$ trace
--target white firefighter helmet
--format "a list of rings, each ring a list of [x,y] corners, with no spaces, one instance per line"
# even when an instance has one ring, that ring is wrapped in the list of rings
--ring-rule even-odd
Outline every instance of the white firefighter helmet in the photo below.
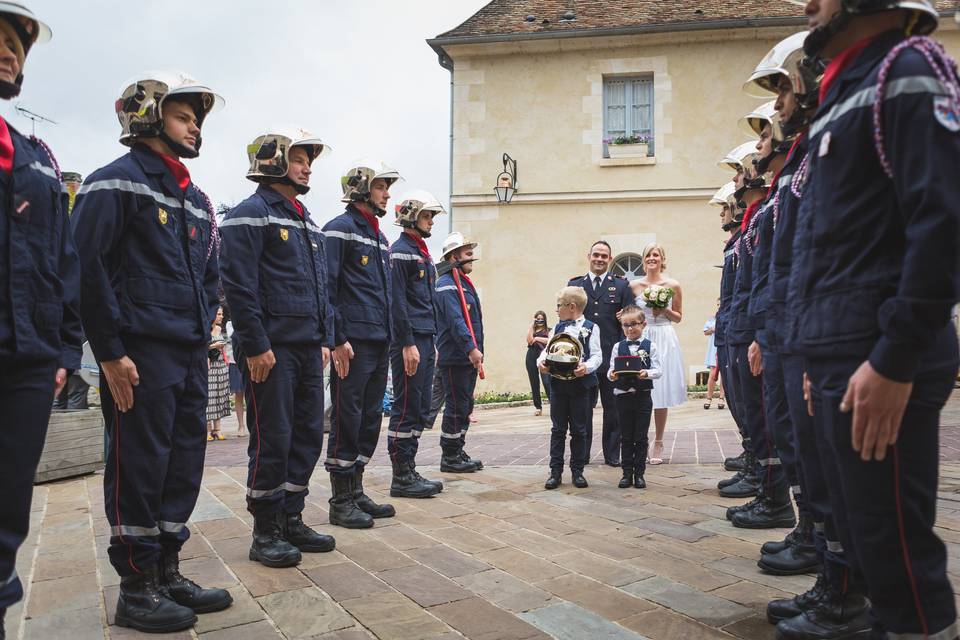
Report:
[[[735,182],[730,181],[719,188],[709,202],[709,204],[714,205],[721,206],[729,204],[730,199],[736,189]]]
[[[115,109],[122,128],[120,142],[131,147],[137,139],[149,137],[164,137],[162,116],[163,102],[171,96],[195,96],[193,103],[198,126],[202,126],[205,118],[210,112],[221,109],[225,101],[210,88],[201,84],[184,72],[172,71],[154,71],[137,75],[124,84],[115,105]],[[198,138],[195,151],[199,151],[200,139]]]
[[[841,0],[839,9],[826,24],[810,31],[804,43],[805,52],[811,56],[818,56],[829,41],[848,27],[850,18],[855,16],[894,10],[905,10],[909,12],[905,27],[909,27],[909,35],[926,35],[932,33],[938,26],[939,14],[932,0]]]
[[[744,92],[751,96],[761,98],[769,98],[771,94],[776,95],[781,76],[791,78],[790,66],[795,66],[797,61],[803,57],[803,42],[807,35],[807,30],[792,35],[777,43],[763,58],[757,66],[743,87]]]
[[[442,248],[442,255],[444,259],[451,253],[461,248],[468,247],[474,248],[480,245],[477,243],[468,241],[461,232],[451,232],[444,241]]]
[[[756,140],[740,144],[725,155],[723,159],[717,164],[723,168],[727,168],[736,171],[743,169],[745,161],[752,160],[756,153]]]
[[[741,130],[749,135],[760,136],[764,127],[768,124],[780,121],[774,108],[775,101],[770,101],[757,107],[752,111],[740,119],[738,123]]]
[[[426,190],[415,190],[404,194],[400,204],[396,205],[395,211],[396,215],[395,224],[405,228],[415,228],[418,216],[423,211],[433,212],[434,216],[447,213],[438,199]]]
[[[26,58],[33,44],[48,42],[53,35],[49,26],[39,20],[29,8],[17,2],[0,2],[0,29],[8,33],[12,39],[19,68],[19,72],[13,83],[0,82],[0,98],[9,99],[18,95],[23,81],[23,70]]]
[[[385,179],[390,186],[402,177],[398,172],[381,161],[369,158],[364,158],[353,163],[341,177],[341,185],[343,193],[341,202],[365,201],[369,198],[371,182],[376,179]]]
[[[255,182],[262,182],[283,179],[287,174],[289,167],[289,151],[296,146],[305,147],[311,162],[330,153],[331,148],[318,137],[306,130],[295,127],[275,127],[256,137],[246,148],[250,165],[246,177]]]

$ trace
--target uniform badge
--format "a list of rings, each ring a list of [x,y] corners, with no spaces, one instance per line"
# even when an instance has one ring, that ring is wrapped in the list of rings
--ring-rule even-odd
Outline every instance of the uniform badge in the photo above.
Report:
[[[158,219],[161,224],[166,225],[168,220],[168,213],[163,208],[159,208],[158,213]]]
[[[287,241],[289,237],[289,233],[287,229],[286,228],[282,228],[279,230],[279,234],[282,241]]]
[[[369,258],[367,255],[362,255],[360,260],[361,264],[361,265],[365,266],[368,264]]]
[[[472,305],[469,303],[466,304],[468,313],[472,308]]]
[[[425,275],[425,270],[420,268],[418,278],[421,279],[423,279]]]
[[[952,132],[960,131],[960,109],[957,102],[948,96],[940,96],[933,99],[933,110],[935,118],[943,127]]]

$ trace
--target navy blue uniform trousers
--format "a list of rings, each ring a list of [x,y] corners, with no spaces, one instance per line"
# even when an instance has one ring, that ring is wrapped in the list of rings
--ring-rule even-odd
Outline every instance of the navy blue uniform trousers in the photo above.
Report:
[[[123,342],[127,354],[138,368],[140,383],[134,388],[134,406],[124,414],[118,411],[105,379],[101,387],[102,408],[108,444],[104,475],[105,512],[112,531],[108,552],[111,563],[120,576],[134,575],[157,561],[162,548],[178,552],[190,534],[186,524],[196,503],[201,484],[206,444],[206,417],[208,378],[207,347],[185,345],[124,335]]]
[[[735,395],[733,375],[731,371],[730,363],[729,348],[725,345],[717,346],[717,362],[720,374],[720,380],[723,387],[727,406],[741,436],[744,441],[745,450],[749,445],[749,439],[742,426]]]
[[[303,511],[310,479],[321,454],[323,438],[324,391],[322,352],[320,344],[276,345],[272,347],[276,363],[265,381],[256,384],[251,381],[244,356],[237,360],[243,376],[249,434],[248,453],[247,506],[253,516],[269,516],[277,513],[298,514]]]
[[[459,440],[462,444],[469,429],[470,423],[469,418],[473,411],[474,403],[474,392],[478,375],[477,369],[472,365],[449,365],[440,367],[440,375],[443,383],[445,395],[443,416],[441,424],[441,445]]]
[[[8,608],[23,597],[23,589],[15,570],[17,551],[28,533],[34,476],[42,451],[50,414],[55,384],[56,362],[20,363],[6,362],[0,376],[0,403],[6,416],[0,431],[0,485],[5,492],[0,504],[0,609]]]
[[[649,444],[648,434],[652,415],[652,399],[650,390],[638,390],[631,393],[616,394],[614,397],[616,402],[620,435],[621,465],[625,472],[631,470],[636,474],[641,476],[645,473],[647,456]]]
[[[550,445],[550,473],[558,475],[563,471],[565,443],[568,431],[570,439],[569,467],[573,474],[582,473],[586,460],[588,425],[592,412],[592,401],[593,388],[585,387],[581,381],[577,380],[570,381],[558,379],[552,379],[550,413],[552,423]]]
[[[613,393],[614,385],[607,377],[610,353],[604,353],[601,365],[597,370],[598,384],[591,392],[594,406],[598,392],[603,409],[602,428],[602,451],[605,463],[618,463],[620,456],[620,430],[618,422],[618,407]],[[586,428],[587,432],[587,442],[584,454],[584,463],[589,460],[592,443],[593,425],[592,412]]]
[[[762,380],[763,384],[763,403],[767,428],[771,434],[777,455],[780,459],[783,471],[790,486],[799,512],[803,515],[810,515],[805,505],[803,485],[800,474],[800,467],[792,419],[786,395],[785,384],[780,355],[768,344],[761,343],[763,366]]]
[[[436,362],[435,340],[433,334],[414,334],[414,342],[420,355],[420,361],[415,376],[407,376],[404,369],[402,352],[403,346],[396,342],[390,346],[390,361],[393,389],[393,400],[387,438],[388,453],[392,461],[414,461],[418,449],[419,439],[429,419]]]
[[[862,573],[875,614],[886,631],[899,634],[910,633],[932,636],[956,622],[954,594],[946,574],[947,560],[946,547],[934,532],[938,481],[940,412],[953,388],[957,362],[942,370],[922,371],[916,376],[895,446],[890,447],[883,461],[863,462],[851,444],[852,413],[841,413],[839,406],[851,375],[863,361],[859,358],[809,359],[808,368],[817,403],[814,410],[833,460],[825,461],[828,483],[840,489],[830,494],[844,549],[848,557]],[[957,352],[956,337],[951,326],[939,339],[939,353]]]
[[[735,402],[745,431],[750,439],[750,445],[757,460],[757,471],[764,494],[770,496],[787,486],[787,481],[780,463],[771,432],[768,427],[764,409],[763,386],[762,376],[753,376],[750,370],[747,344],[728,346],[732,381],[734,388]]]
[[[340,378],[332,366],[330,389],[332,406],[326,469],[332,473],[353,474],[355,464],[365,465],[373,455],[379,438],[388,370],[388,357],[389,343],[384,341],[350,340],[354,355],[346,378]]]

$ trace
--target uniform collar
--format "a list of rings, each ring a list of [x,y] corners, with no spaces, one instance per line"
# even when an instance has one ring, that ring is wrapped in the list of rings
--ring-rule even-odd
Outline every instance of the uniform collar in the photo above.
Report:
[[[825,106],[829,106],[839,96],[844,94],[847,86],[858,83],[871,73],[880,59],[894,46],[906,37],[901,29],[895,29],[864,39],[852,45],[838,55],[830,64],[825,72],[824,80],[834,67],[831,81],[821,84],[821,98],[817,113],[826,113]]]
[[[177,180],[173,175],[161,156],[157,153],[145,145],[137,143],[131,148],[131,154],[145,172],[150,175],[159,176],[162,184],[170,195],[174,195],[178,196],[184,194],[185,190],[181,189]]]
[[[587,280],[592,284],[597,275],[589,271],[586,276]],[[603,283],[609,275],[609,271],[607,271],[599,275],[601,282],[601,286]]]
[[[361,227],[368,231],[375,238],[379,238],[380,234],[379,223],[378,219],[372,215],[360,210],[355,204],[351,203],[347,205],[347,211],[357,220]]]
[[[298,212],[294,204],[286,197],[274,189],[267,185],[262,184],[257,187],[257,193],[271,206],[281,205],[286,211],[300,219],[309,219],[309,213],[303,203],[300,203],[303,208],[303,213]]]

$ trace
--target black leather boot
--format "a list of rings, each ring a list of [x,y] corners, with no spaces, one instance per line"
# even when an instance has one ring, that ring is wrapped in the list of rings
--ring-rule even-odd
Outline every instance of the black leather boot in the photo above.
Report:
[[[789,487],[785,485],[775,490],[772,495],[765,495],[762,501],[756,508],[734,514],[731,519],[732,525],[739,528],[758,529],[795,527],[797,522],[790,496]]]
[[[826,584],[825,576],[822,571],[818,573],[816,583],[807,591],[788,599],[776,599],[769,602],[766,609],[767,619],[772,624],[776,624],[780,621],[798,616],[814,607],[823,595]]]
[[[551,471],[551,474],[545,483],[544,488],[548,490],[552,490],[558,488],[562,483],[562,477],[560,472],[555,472]]]
[[[852,590],[842,593],[832,585],[828,584],[818,602],[811,608],[800,615],[778,622],[776,628],[776,637],[780,640],[822,640],[866,638],[872,637],[872,625],[869,614],[870,604],[866,597],[858,591]]]
[[[354,483],[354,475],[352,471],[347,473],[330,473],[332,495],[329,501],[329,519],[331,524],[348,528],[369,528],[373,526],[373,518],[359,508],[354,499],[353,487]]]
[[[465,461],[462,456],[462,443],[458,440],[446,441],[449,439],[442,439],[441,443],[442,451],[440,470],[447,473],[472,473],[477,471],[477,465],[472,461]]]
[[[746,474],[737,482],[719,489],[719,493],[722,497],[735,498],[742,498],[756,496],[758,492],[760,484],[759,478],[755,475]]]
[[[284,539],[302,552],[328,552],[335,549],[335,540],[333,536],[319,533],[314,530],[303,522],[302,514],[287,514],[285,518]]]
[[[250,560],[259,562],[265,566],[275,568],[293,567],[301,561],[301,554],[299,550],[284,538],[284,515],[279,513],[255,517],[252,543],[248,556]]]
[[[460,458],[465,462],[474,464],[477,470],[482,470],[484,467],[483,463],[478,459],[472,459],[466,452],[464,448],[465,444],[465,436],[461,434],[460,443]]]
[[[391,496],[396,497],[419,498],[427,498],[439,493],[440,489],[435,484],[427,482],[414,473],[412,464],[406,461],[394,460],[393,465],[393,473],[390,492]]]
[[[577,488],[586,488],[589,486],[588,483],[583,475],[583,470],[577,471],[571,471],[572,480],[572,484]]]
[[[178,631],[192,627],[198,621],[194,611],[190,608],[179,604],[166,594],[166,590],[159,583],[159,566],[144,567],[143,572],[121,578],[120,592],[117,604],[115,620],[117,626],[130,628],[149,633],[162,633]]]
[[[774,555],[781,552],[790,546],[796,543],[796,539],[800,535],[800,531],[806,524],[808,517],[801,515],[797,526],[780,541],[769,541],[763,544],[760,551],[764,555]],[[812,521],[809,522],[812,530]]]
[[[355,503],[362,511],[370,515],[374,518],[381,518],[392,517],[396,515],[395,508],[389,504],[380,504],[376,503],[368,496],[364,492],[362,483],[364,471],[364,467],[359,465],[355,467],[353,495]]]
[[[443,482],[440,480],[430,480],[423,477],[416,469],[416,465],[415,460],[411,460],[410,463],[412,471],[418,480],[431,484],[437,487],[437,491],[438,493],[443,491]]]
[[[739,482],[743,479],[745,475],[744,471],[740,470],[742,471],[737,471],[734,475],[728,478],[718,481],[717,486],[718,490],[735,484]]]
[[[179,560],[178,553],[173,551],[164,551],[161,556],[160,573],[160,584],[165,587],[170,596],[176,603],[191,609],[196,613],[207,613],[219,611],[225,609],[231,605],[233,601],[231,594],[226,589],[216,588],[203,588],[181,574],[179,570]]]
[[[732,521],[733,516],[737,513],[753,510],[759,506],[763,499],[762,494],[758,494],[754,499],[746,503],[739,505],[737,505],[727,508],[726,513],[726,519]]]
[[[735,472],[743,470],[745,465],[746,451],[742,451],[737,457],[729,457],[724,460],[723,466],[726,471],[731,471]]]
[[[796,529],[788,535],[795,535],[791,543],[778,553],[770,554],[762,553],[758,565],[763,571],[775,575],[797,575],[817,570],[820,564],[820,558],[816,551],[814,544],[812,520],[807,516],[802,516]]]
[[[622,477],[618,484],[618,488],[622,489],[631,487],[633,483],[633,469],[626,467],[622,467]]]

